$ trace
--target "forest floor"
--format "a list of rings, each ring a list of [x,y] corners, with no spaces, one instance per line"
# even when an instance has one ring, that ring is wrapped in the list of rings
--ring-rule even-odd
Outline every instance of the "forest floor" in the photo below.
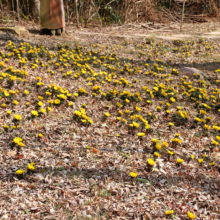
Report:
[[[114,25],[107,27],[93,27],[77,29],[73,27],[66,27],[66,33],[61,36],[53,36],[39,35],[39,26],[32,23],[22,24],[30,31],[29,35],[19,37],[0,31],[0,120],[1,124],[0,133],[0,219],[62,219],[66,220],[77,219],[180,219],[200,219],[205,220],[220,219],[220,94],[220,30],[219,23],[191,24],[184,24],[183,33],[179,33],[179,24],[138,24]],[[184,67],[194,67],[205,74],[191,73],[180,70]]]

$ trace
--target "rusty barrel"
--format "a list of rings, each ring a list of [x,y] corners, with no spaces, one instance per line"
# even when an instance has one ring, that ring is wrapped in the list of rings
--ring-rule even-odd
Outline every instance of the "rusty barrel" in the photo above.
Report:
[[[40,17],[41,29],[45,29],[54,30],[63,28],[64,31],[65,25],[64,7],[63,0],[41,0],[40,3]]]

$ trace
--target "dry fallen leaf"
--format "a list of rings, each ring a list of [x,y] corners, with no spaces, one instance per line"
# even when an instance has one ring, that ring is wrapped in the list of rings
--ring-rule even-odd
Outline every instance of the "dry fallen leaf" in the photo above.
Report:
[[[100,151],[99,150],[95,148],[91,148],[91,150],[93,153],[100,154]]]
[[[10,151],[6,153],[8,154],[6,155],[10,156],[14,156],[18,153],[15,151]]]

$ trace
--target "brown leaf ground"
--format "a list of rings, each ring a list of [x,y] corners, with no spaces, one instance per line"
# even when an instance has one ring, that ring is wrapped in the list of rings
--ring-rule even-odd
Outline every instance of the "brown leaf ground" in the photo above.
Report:
[[[0,119],[2,127],[0,138],[0,219],[7,219],[189,219],[186,213],[191,212],[199,219],[220,219],[219,147],[220,123],[217,105],[220,99],[219,68],[219,39],[199,39],[193,26],[186,25],[191,36],[191,40],[163,40],[155,38],[158,33],[151,37],[128,38],[117,36],[130,32],[126,27],[118,27],[121,31],[115,30],[117,37],[108,33],[117,27],[102,28],[101,32],[108,35],[80,34],[76,29],[67,28],[68,34],[61,37],[41,36],[37,34],[37,26],[29,27],[32,31],[31,35],[19,38],[1,32],[1,100]],[[184,66],[193,66],[204,72],[207,77],[195,76],[185,78],[174,70]],[[178,106],[187,113],[188,120],[179,117]],[[12,141],[18,136],[26,146],[20,147]],[[31,47],[44,48],[35,53],[38,57],[32,57]],[[56,99],[62,100],[60,106],[47,101]],[[215,31],[218,25],[210,24],[207,31]],[[156,163],[152,166],[148,165],[148,158],[153,158]],[[26,170],[23,175],[15,174],[18,169]],[[29,163],[35,163],[35,170],[28,169]],[[39,114],[36,118],[30,114],[35,109]],[[15,113],[23,117],[18,121],[14,120]],[[204,26],[196,25],[198,29],[204,34]],[[174,210],[172,215],[165,215],[166,210]],[[9,76],[18,76],[13,84]],[[136,34],[143,34],[145,29],[136,30]],[[176,144],[172,141],[175,137],[182,143]],[[86,94],[79,94],[80,87],[85,90]],[[21,63],[22,58],[30,57],[25,63]],[[61,94],[68,97],[64,100],[57,96]],[[130,177],[131,172],[137,173],[138,177]],[[40,114],[40,108],[44,108],[47,112]],[[184,159],[179,165],[176,159]],[[138,137],[138,133],[143,133],[144,137]],[[163,86],[166,94],[161,95]],[[161,31],[161,36],[169,36]],[[139,123],[135,129],[133,122]],[[25,96],[25,89],[30,93]],[[196,123],[196,116],[201,120]],[[211,129],[204,129],[205,124]],[[40,100],[44,105],[38,106]],[[14,42],[6,42],[13,38]],[[48,107],[52,107],[52,111],[48,111]],[[161,149],[153,141],[161,145]],[[12,102],[18,101],[17,106]],[[40,82],[45,84],[36,86]],[[126,103],[125,98],[131,102]],[[173,123],[173,128],[168,124]],[[150,130],[145,126],[150,125]],[[103,115],[109,113],[109,117]],[[166,103],[170,103],[169,108]],[[133,123],[133,128],[129,125]]]

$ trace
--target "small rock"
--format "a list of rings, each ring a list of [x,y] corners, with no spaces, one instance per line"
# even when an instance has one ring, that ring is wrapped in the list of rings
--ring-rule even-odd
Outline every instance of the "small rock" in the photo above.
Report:
[[[50,209],[50,214],[55,214],[55,210],[54,209]]]
[[[19,26],[15,27],[0,27],[0,30],[5,31],[7,31],[13,34],[20,35],[18,36],[23,35],[28,35],[29,33],[29,31],[23,27],[17,27]]]
[[[204,78],[202,77],[207,77],[203,72],[195,68],[188,67],[184,67],[178,70],[180,75],[189,76],[187,77],[192,78],[194,73],[199,74],[200,74],[201,77]]]
[[[88,180],[91,185],[97,184],[96,183],[96,181],[92,178],[91,178]]]
[[[166,181],[167,180],[163,179],[159,182],[162,184],[164,184]]]
[[[86,211],[83,211],[82,213],[83,217],[87,217],[87,215]]]

